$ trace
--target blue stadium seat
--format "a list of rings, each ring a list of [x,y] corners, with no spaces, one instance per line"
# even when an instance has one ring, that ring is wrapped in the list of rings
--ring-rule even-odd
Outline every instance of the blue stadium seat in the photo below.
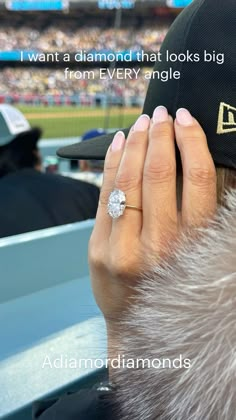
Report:
[[[33,401],[77,389],[82,385],[99,380],[97,374],[103,375],[103,370],[97,370],[90,361],[86,364],[83,360],[106,359],[106,339],[104,321],[95,302],[91,291],[87,260],[87,248],[94,221],[83,222],[0,239],[0,264],[1,268],[0,297],[0,325],[1,335],[0,358],[0,419],[27,420],[31,418],[31,409]],[[67,368],[66,363],[73,359],[77,361],[77,368]]]

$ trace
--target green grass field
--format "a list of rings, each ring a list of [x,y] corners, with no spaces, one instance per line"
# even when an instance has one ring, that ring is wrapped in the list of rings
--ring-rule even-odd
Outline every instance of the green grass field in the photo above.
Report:
[[[62,106],[51,106],[47,107],[41,106],[19,106],[18,108],[22,111],[32,126],[38,126],[42,128],[43,132],[43,138],[55,138],[74,137],[79,136],[87,130],[94,128],[107,128],[105,126],[107,121],[106,116],[107,111],[101,108]],[[136,108],[131,108],[123,109],[121,113],[119,108],[110,108],[109,128],[123,128],[131,125],[139,114],[140,110]]]

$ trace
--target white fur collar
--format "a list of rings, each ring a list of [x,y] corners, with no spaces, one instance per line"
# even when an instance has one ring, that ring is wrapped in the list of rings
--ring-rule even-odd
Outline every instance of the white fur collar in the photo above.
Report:
[[[122,348],[126,359],[130,358],[167,359],[173,361],[181,355],[183,359],[190,359],[191,368],[142,369],[126,369],[117,372],[116,381],[120,388],[118,399],[121,411],[120,418],[127,420],[236,420],[236,190],[228,195],[228,209],[221,209],[215,222],[207,229],[201,231],[201,239],[189,239],[166,266],[153,266],[151,271],[143,277],[140,298],[123,325],[122,332]]]

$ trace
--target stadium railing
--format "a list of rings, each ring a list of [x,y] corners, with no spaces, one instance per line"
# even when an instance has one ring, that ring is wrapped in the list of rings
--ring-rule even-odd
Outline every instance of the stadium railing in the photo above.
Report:
[[[87,246],[94,222],[87,221],[0,239],[0,259],[1,271],[0,294],[0,323],[1,335],[0,358],[0,419],[23,420],[31,420],[32,402],[78,389],[83,385],[97,382],[104,373],[104,369],[99,369],[94,360],[99,359],[99,367],[106,356],[106,339],[104,322],[91,292],[87,260]]]

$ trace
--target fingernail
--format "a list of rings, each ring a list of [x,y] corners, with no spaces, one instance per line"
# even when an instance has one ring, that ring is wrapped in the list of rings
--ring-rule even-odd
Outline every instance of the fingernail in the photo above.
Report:
[[[176,114],[176,116],[177,122],[181,125],[186,126],[190,126],[192,125],[194,121],[192,116],[188,110],[184,108],[179,108]]]
[[[120,131],[115,134],[115,135],[112,142],[112,151],[118,151],[122,149],[125,140],[125,136],[123,132],[121,131]]]
[[[148,129],[150,124],[150,117],[148,115],[144,114],[140,116],[134,125],[134,131],[144,131]]]
[[[165,122],[169,120],[169,115],[167,110],[166,107],[162,106],[157,106],[153,113],[153,121],[154,123],[158,123]]]

